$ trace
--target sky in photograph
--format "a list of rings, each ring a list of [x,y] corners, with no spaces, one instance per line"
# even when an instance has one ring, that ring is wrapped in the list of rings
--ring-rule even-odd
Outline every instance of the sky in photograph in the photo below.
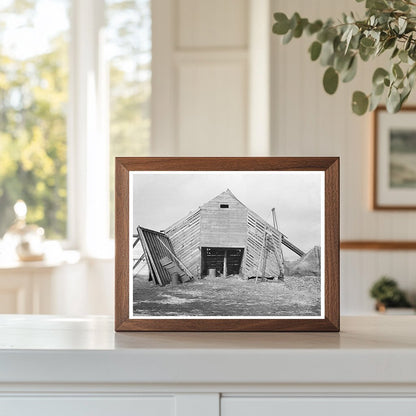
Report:
[[[158,231],[165,229],[171,225],[227,189],[230,189],[236,198],[271,224],[273,223],[271,209],[276,208],[278,226],[291,242],[306,251],[321,243],[321,179],[324,173],[318,172],[279,172],[267,173],[263,172],[189,173],[170,173],[134,173],[132,182],[133,200],[133,228],[140,226]],[[292,257],[291,251],[288,255]]]

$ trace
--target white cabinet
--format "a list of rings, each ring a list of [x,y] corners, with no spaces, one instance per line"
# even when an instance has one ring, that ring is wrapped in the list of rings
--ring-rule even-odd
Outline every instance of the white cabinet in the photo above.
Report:
[[[28,413],[32,416],[53,416],[57,415],[62,416],[117,416],[121,415],[150,416],[175,416],[174,396],[166,397],[161,396],[157,397],[103,397],[90,395],[89,397],[79,397],[75,396],[59,397],[54,396],[32,397],[0,398],[0,414],[10,416],[21,416]]]
[[[416,416],[416,316],[396,316],[346,317],[341,319],[341,333],[114,333],[114,320],[104,317],[63,318],[43,315],[15,316],[0,316],[0,415],[15,416],[29,413],[33,416],[111,416],[116,415],[171,416],[334,416],[368,416]]]
[[[298,415],[319,416],[350,416],[355,415],[359,416],[363,415],[368,416],[390,416],[395,414],[402,416],[414,416],[416,413],[416,398],[327,398],[290,398],[260,397],[252,398],[244,397],[234,398],[224,397],[221,402],[221,416],[270,416],[287,415],[294,416]]]

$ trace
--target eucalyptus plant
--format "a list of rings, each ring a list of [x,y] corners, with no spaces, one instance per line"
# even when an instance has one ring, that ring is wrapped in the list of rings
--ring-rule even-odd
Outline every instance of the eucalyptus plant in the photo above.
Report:
[[[379,104],[385,94],[387,110],[392,113],[398,112],[414,87],[416,74],[416,0],[366,0],[366,8],[365,17],[361,19],[356,17],[354,13],[344,14],[336,23],[332,18],[325,21],[317,20],[312,22],[296,13],[290,18],[280,12],[274,14],[273,33],[283,36],[283,44],[287,44],[294,38],[300,38],[303,34],[311,35],[314,39],[309,48],[310,57],[312,61],[318,61],[326,68],[323,78],[323,87],[328,94],[334,94],[338,88],[339,82],[349,82],[355,78],[359,59],[366,62],[375,57],[384,54],[390,54],[388,67],[381,66],[375,70],[372,79],[372,91],[368,94],[361,91],[354,91],[352,98],[352,109],[355,114],[362,115],[369,111],[373,111]],[[356,0],[359,4],[365,0]]]

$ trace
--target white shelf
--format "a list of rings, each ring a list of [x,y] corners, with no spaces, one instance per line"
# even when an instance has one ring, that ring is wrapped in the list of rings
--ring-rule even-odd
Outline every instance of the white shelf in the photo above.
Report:
[[[0,317],[0,383],[131,383],[161,385],[207,385],[217,384],[226,385],[303,384],[400,383],[416,384],[416,316],[392,316],[346,317],[342,319],[342,333],[114,333],[112,319],[104,317],[66,318],[54,316],[5,316]]]

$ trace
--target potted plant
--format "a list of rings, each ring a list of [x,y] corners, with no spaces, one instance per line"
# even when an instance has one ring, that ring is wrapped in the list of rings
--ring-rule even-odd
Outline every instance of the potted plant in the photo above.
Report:
[[[413,89],[416,76],[416,0],[365,0],[365,17],[360,19],[352,13],[344,13],[339,19],[317,20],[312,22],[296,13],[290,18],[280,11],[274,14],[275,22],[272,29],[275,34],[283,36],[283,43],[287,44],[294,38],[298,38],[305,34],[312,36],[314,39],[309,48],[310,57],[312,61],[319,61],[322,66],[326,68],[323,78],[323,84],[325,91],[329,94],[334,94],[340,81],[349,82],[355,77],[359,61],[366,62],[375,57],[388,53],[390,64],[381,66],[375,70],[372,80],[372,91],[368,94],[361,91],[354,91],[352,99],[352,111],[358,115],[362,115],[375,109],[385,94],[387,110],[392,113],[399,111]],[[364,0],[355,0],[361,4]]]
[[[377,311],[382,312],[386,312],[387,308],[410,308],[411,305],[407,299],[405,294],[398,286],[397,282],[393,279],[386,276],[383,276],[378,280],[374,283],[370,290],[370,296],[376,300],[376,304],[375,307]]]

